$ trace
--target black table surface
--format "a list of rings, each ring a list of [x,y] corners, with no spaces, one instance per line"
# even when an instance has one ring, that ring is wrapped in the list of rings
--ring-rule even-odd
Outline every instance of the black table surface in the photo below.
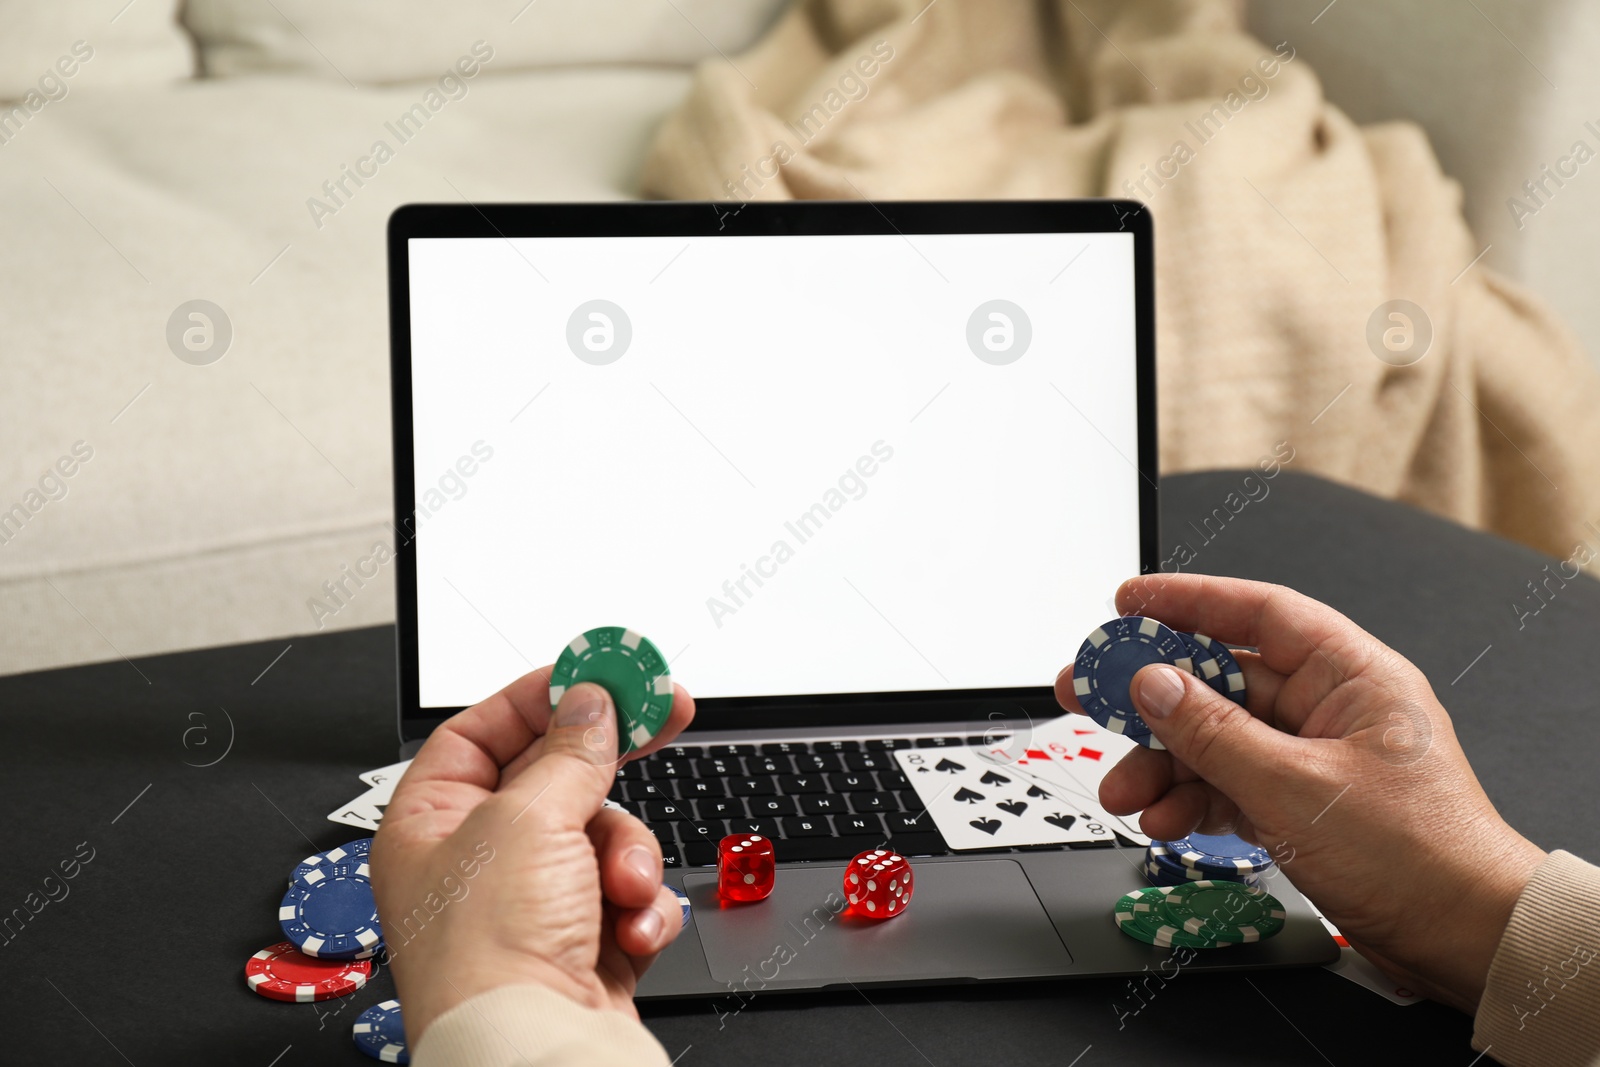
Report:
[[[250,954],[280,939],[274,914],[291,864],[305,854],[358,836],[324,814],[364,789],[356,774],[396,759],[393,628],[375,628],[84,666],[0,679],[0,796],[8,813],[0,878],[0,1058],[8,1062],[278,1064],[367,1062],[348,1039],[355,1015],[393,992],[386,972],[354,996],[314,1006],[273,1003],[247,992],[241,970]],[[1588,673],[1600,624],[1600,584],[1583,577],[1558,586],[1539,553],[1320,480],[1291,473],[1247,486],[1245,472],[1211,472],[1163,481],[1163,547],[1187,541],[1195,556],[1186,569],[1286,583],[1335,606],[1420,665],[1453,715],[1460,739],[1490,795],[1508,819],[1540,845],[1600,857],[1600,827],[1572,797],[1587,797],[1600,735]],[[738,1014],[722,1017],[704,1000],[644,1005],[646,1023],[685,1067],[714,1063],[1039,1064],[1170,1062],[1247,1064],[1470,1063],[1470,1019],[1433,1003],[1399,1007],[1318,967],[1263,976],[1182,974],[1138,1002],[1117,978],[756,998]],[[92,849],[92,859],[63,881],[59,864]],[[1541,601],[1531,599],[1528,582],[1547,582]]]

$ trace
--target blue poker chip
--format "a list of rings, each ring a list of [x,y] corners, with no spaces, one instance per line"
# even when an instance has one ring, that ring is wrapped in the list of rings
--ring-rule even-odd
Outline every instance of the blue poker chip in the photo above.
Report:
[[[1113,732],[1122,734],[1146,747],[1162,748],[1133,706],[1130,690],[1132,678],[1142,667],[1164,662],[1189,671],[1189,652],[1177,634],[1156,620],[1138,616],[1127,616],[1110,621],[1095,630],[1082,644],[1074,664],[1074,689],[1079,702],[1094,721]]]
[[[1205,873],[1205,877],[1213,877],[1243,874],[1257,874],[1272,867],[1274,861],[1265,849],[1247,842],[1236,835],[1213,835],[1191,834],[1187,837],[1164,844],[1171,858],[1186,867]]]
[[[352,1038],[357,1048],[370,1057],[386,1063],[409,1064],[409,1055],[400,1002],[392,999],[375,1005],[365,1010],[353,1025]]]
[[[1218,669],[1216,679],[1205,678],[1213,689],[1241,705],[1245,704],[1247,691],[1244,676],[1236,659],[1225,645],[1203,634],[1196,633],[1189,636],[1215,659]]]
[[[1202,680],[1210,687],[1220,692],[1221,666],[1215,656],[1190,633],[1175,631],[1176,635],[1187,651],[1187,668],[1189,672]],[[1185,663],[1180,661],[1179,666],[1184,667]]]
[[[364,959],[372,956],[381,944],[382,936],[365,858],[347,857],[344,861],[315,867],[294,882],[282,900],[279,912],[280,925],[286,938],[308,956],[325,959]]]
[[[665,885],[678,899],[681,911],[681,928],[687,926],[691,913],[691,905],[688,896],[682,889],[670,884]]]
[[[304,859],[296,866],[289,879],[290,885],[314,869],[325,865],[338,863],[350,859],[356,863],[366,862],[372,842],[371,836],[350,842],[331,850],[312,854]]]
[[[1259,886],[1262,876],[1258,874],[1242,874],[1236,871],[1225,874],[1209,874],[1183,865],[1162,850],[1158,852],[1153,850],[1147,853],[1142,869],[1149,883],[1156,886],[1176,886],[1204,880],[1217,881],[1232,881],[1254,887]]]

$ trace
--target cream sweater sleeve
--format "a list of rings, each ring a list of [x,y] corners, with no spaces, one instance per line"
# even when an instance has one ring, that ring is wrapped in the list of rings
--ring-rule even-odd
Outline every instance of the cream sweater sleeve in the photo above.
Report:
[[[435,1019],[413,1052],[410,1063],[417,1067],[669,1067],[669,1061],[660,1043],[636,1020],[618,1012],[592,1010],[539,985],[519,985],[500,988],[474,996]]]
[[[1539,867],[1517,903],[1491,965],[1484,995],[1476,1015],[1473,1046],[1510,1067],[1590,1067],[1600,1063],[1600,869],[1566,852],[1556,851]]]

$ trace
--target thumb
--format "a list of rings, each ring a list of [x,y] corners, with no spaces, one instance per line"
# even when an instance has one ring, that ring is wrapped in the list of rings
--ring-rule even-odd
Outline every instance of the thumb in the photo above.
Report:
[[[562,828],[582,827],[599,812],[602,802],[616,779],[614,772],[618,761],[617,718],[610,694],[601,686],[583,682],[565,691],[551,717],[549,728],[540,740],[540,755],[530,767],[515,779],[509,790],[520,814],[535,818],[539,824]]]
[[[1293,737],[1254,717],[1249,710],[1217,692],[1195,676],[1172,665],[1158,664],[1142,668],[1134,677],[1130,692],[1135,706],[1156,739],[1177,759],[1240,804],[1247,804],[1263,785],[1270,787],[1270,773],[1275,768],[1290,766]]]

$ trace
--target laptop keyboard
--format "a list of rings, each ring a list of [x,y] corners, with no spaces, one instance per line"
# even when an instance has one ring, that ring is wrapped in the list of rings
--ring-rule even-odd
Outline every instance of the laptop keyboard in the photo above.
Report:
[[[673,746],[619,767],[610,798],[640,818],[659,839],[667,869],[716,866],[719,839],[730,833],[757,833],[774,840],[779,861],[847,860],[862,851],[890,843],[896,851],[915,857],[951,854],[893,753],[895,748],[942,748],[986,743],[983,737],[931,736],[927,737]]]

